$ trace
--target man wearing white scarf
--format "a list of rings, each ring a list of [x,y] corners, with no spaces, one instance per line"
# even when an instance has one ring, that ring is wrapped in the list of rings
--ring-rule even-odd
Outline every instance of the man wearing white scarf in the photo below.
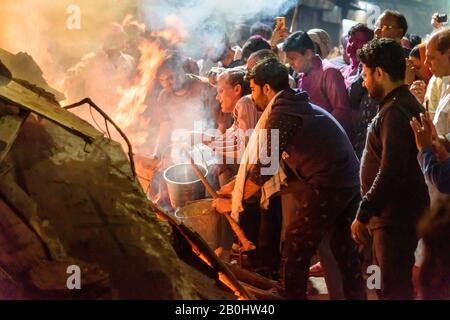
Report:
[[[355,243],[351,239],[349,229],[359,203],[359,163],[348,138],[339,123],[325,110],[309,103],[308,94],[289,89],[288,69],[276,59],[268,59],[260,62],[247,74],[252,92],[252,98],[258,108],[264,111],[257,125],[248,145],[235,182],[222,188],[220,194],[231,198],[221,198],[214,200],[213,206],[220,212],[232,212],[235,217],[242,211],[242,203],[260,191],[261,196],[260,205],[264,208],[270,196],[284,189],[294,194],[299,209],[289,217],[285,232],[284,253],[284,275],[286,297],[290,299],[305,299],[310,261],[324,235],[329,232],[331,247],[341,269],[345,297],[349,299],[365,299],[365,291]],[[271,155],[271,163],[264,162],[264,155]]]

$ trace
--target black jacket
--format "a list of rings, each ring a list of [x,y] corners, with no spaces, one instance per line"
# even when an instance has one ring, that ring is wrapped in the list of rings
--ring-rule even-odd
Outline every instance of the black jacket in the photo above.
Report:
[[[367,137],[366,146],[362,156],[360,177],[363,198],[357,216],[358,220],[364,223],[370,222],[369,228],[376,228],[389,225],[415,226],[419,216],[429,204],[428,190],[417,160],[417,150],[414,135],[409,123],[412,117],[418,118],[420,113],[425,111],[422,106],[409,91],[407,86],[401,86],[392,91],[380,103],[379,110],[369,127]]]
[[[274,102],[272,111],[268,120],[268,130],[274,129],[279,130],[279,158],[284,154],[283,160],[287,165],[294,177],[313,185],[326,188],[347,188],[359,186],[359,162],[348,138],[343,128],[332,115],[323,109],[310,103],[307,93],[290,89],[286,89]],[[260,166],[255,166],[250,172],[250,179],[260,185],[268,180],[271,176],[259,176]]]

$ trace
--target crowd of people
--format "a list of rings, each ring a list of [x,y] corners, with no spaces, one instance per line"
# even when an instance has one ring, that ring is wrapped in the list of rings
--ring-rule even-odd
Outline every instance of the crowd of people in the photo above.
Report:
[[[213,170],[218,182],[220,198],[214,200],[213,205],[219,213],[230,213],[240,224],[249,239],[256,244],[257,250],[248,253],[253,270],[280,275],[287,299],[307,299],[308,276],[314,272],[323,272],[332,299],[367,299],[367,265],[377,265],[381,271],[381,286],[377,290],[378,299],[450,299],[450,132],[450,30],[437,21],[437,14],[432,17],[433,32],[423,39],[408,33],[408,23],[404,15],[396,11],[386,10],[378,18],[374,30],[361,23],[354,25],[342,39],[344,46],[341,56],[330,58],[333,49],[329,35],[321,28],[289,33],[284,26],[274,28],[259,21],[251,27],[239,26],[230,38],[224,36],[222,50],[209,50],[202,61],[195,61],[178,52],[170,52],[156,74],[160,85],[150,112],[160,127],[153,159],[161,164],[164,160],[163,149],[170,144],[170,134],[177,127],[191,128],[186,118],[179,118],[186,108],[201,104],[220,132],[212,135],[200,134],[200,141],[225,160]],[[162,179],[156,173],[149,196],[159,195],[157,204],[170,208]],[[228,260],[234,248],[230,229],[223,237],[220,253],[222,259]],[[276,154],[277,166],[262,160],[261,148],[266,155]]]

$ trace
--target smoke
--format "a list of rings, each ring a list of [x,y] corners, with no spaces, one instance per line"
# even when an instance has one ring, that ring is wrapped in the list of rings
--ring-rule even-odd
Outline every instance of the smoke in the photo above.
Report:
[[[60,91],[67,92],[64,82],[68,75],[68,69],[79,63],[88,53],[100,51],[104,44],[105,34],[111,27],[111,23],[121,23],[125,17],[131,15],[146,25],[148,31],[147,35],[164,37],[171,46],[175,44],[184,55],[199,59],[204,57],[206,52],[212,52],[217,56],[225,50],[224,34],[230,35],[235,27],[242,22],[248,24],[266,19],[272,20],[274,16],[282,15],[296,4],[298,0],[108,0],[35,0],[0,0],[0,47],[13,53],[26,52],[31,55],[41,68],[48,83]],[[111,116],[121,104],[130,101],[141,101],[139,94],[132,95],[133,90],[139,93],[139,83],[150,83],[155,80],[154,70],[146,67],[146,73],[139,70],[138,79],[129,79],[117,87],[108,74],[94,74],[98,69],[88,68],[92,86],[98,85],[99,90],[90,90],[98,96],[89,96]],[[139,126],[144,104],[139,102],[136,108],[122,108],[134,114],[122,114],[124,119],[135,119],[128,127],[135,128],[139,138],[133,137],[133,142],[143,146],[150,140],[147,125]],[[67,10],[74,6],[80,10],[80,28],[71,28],[67,25],[72,13]],[[190,107],[178,115],[185,123],[195,114]],[[92,115],[81,116],[91,123]],[[151,81],[144,81],[146,74],[151,76]],[[79,114],[88,113],[89,109],[84,108]],[[120,90],[122,98],[114,98]],[[148,92],[153,85],[148,85],[144,91]],[[80,99],[65,101],[70,104]],[[136,84],[131,88],[129,82]],[[146,135],[140,134],[146,130]],[[73,110],[76,114],[79,109]],[[210,117],[204,120],[211,121]],[[136,65],[141,63],[137,60]]]
[[[127,14],[135,12],[137,0],[60,0],[56,1],[50,0],[39,0],[35,1],[25,0],[1,0],[0,5],[0,47],[13,53],[24,52],[29,53],[43,70],[46,80],[52,85],[58,87],[58,82],[68,68],[76,63],[86,53],[98,50],[101,45],[101,40],[106,29],[113,22],[120,22]],[[80,29],[69,29],[66,24],[70,16],[67,10],[72,4],[80,8]]]
[[[60,89],[60,81],[67,69],[74,65],[86,54],[100,49],[104,32],[112,22],[121,22],[125,16],[131,14],[143,20],[152,31],[156,31],[169,28],[175,29],[184,41],[180,45],[180,49],[188,55],[200,58],[206,49],[205,45],[222,50],[224,33],[229,31],[238,23],[257,17],[262,19],[284,13],[295,4],[296,0],[192,0],[61,0],[57,1],[49,0],[1,0],[0,5],[0,47],[13,53],[28,52],[43,70],[45,78],[50,84]],[[67,24],[70,14],[66,10],[72,5],[79,6],[81,17],[81,29],[68,29]]]
[[[151,29],[172,28],[176,29],[180,33],[187,35],[184,42],[180,45],[182,50],[192,56],[202,57],[205,51],[213,47],[219,51],[223,49],[223,39],[224,34],[230,34],[237,25],[244,23],[252,23],[259,20],[271,19],[275,16],[284,14],[296,4],[297,0],[222,0],[151,0],[149,1],[141,1],[140,6],[144,19]]]
[[[163,1],[157,0],[146,0],[141,2],[140,6],[144,11],[148,24],[153,27],[171,27],[163,24],[165,24],[167,16],[174,15],[179,17],[188,32],[192,32],[213,19],[216,24],[223,25],[223,21],[227,23],[241,21],[247,18],[253,19],[256,17],[263,19],[284,13],[296,4],[298,0],[274,0],[270,1],[264,0],[229,0],[225,1],[203,0],[167,0]]]

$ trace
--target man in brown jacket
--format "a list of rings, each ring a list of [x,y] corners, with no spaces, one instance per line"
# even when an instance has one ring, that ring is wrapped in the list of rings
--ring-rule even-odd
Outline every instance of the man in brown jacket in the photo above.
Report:
[[[362,199],[356,218],[351,227],[353,238],[360,243],[365,243],[364,230],[367,226],[372,236],[374,261],[381,269],[381,287],[378,293],[381,299],[413,299],[412,275],[411,274],[414,263],[414,252],[417,245],[416,227],[419,216],[429,204],[428,191],[417,160],[417,151],[413,133],[408,122],[425,110],[404,84],[404,78],[406,65],[403,50],[399,43],[390,39],[374,39],[363,47],[359,52],[359,57],[363,65],[363,73],[364,83],[371,97],[380,103],[377,114],[369,126],[365,149],[362,156],[360,177],[361,181]]]

